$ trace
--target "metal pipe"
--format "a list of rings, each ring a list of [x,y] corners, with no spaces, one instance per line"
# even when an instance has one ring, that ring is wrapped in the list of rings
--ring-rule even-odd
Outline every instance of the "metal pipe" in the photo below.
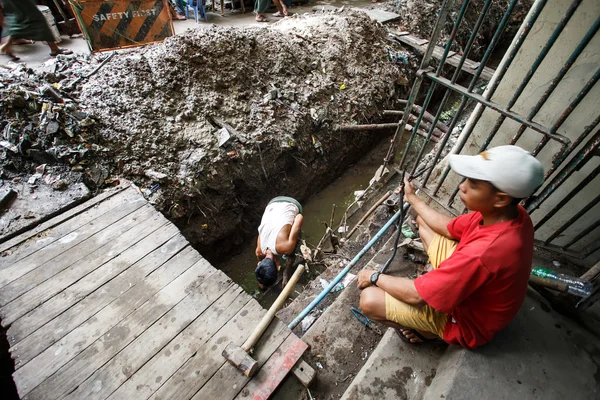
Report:
[[[535,230],[539,229],[542,226],[559,211],[575,196],[597,176],[600,172],[600,166],[597,166],[591,174],[587,176],[567,195],[542,218],[534,227]]]
[[[465,47],[462,55],[451,79],[451,83],[455,83],[459,76],[462,70],[462,67],[470,52],[473,43],[488,11],[491,4],[491,0],[487,0],[481,13],[478,18],[471,34]],[[410,172],[411,174],[415,172],[428,143],[433,133],[433,129],[431,127],[423,144],[415,160],[415,162]],[[450,90],[447,88],[441,101],[433,121],[432,126],[436,125],[439,119],[450,94]],[[448,44],[453,40],[459,25],[459,23],[455,23],[455,25],[451,37],[447,46],[447,51],[449,48]],[[462,21],[462,16],[459,17]],[[463,6],[467,3],[465,2]],[[441,63],[440,66],[444,64]]]
[[[479,102],[492,109],[522,124],[526,124],[530,128],[546,136],[548,136],[566,146],[570,145],[571,143],[570,139],[562,135],[550,133],[549,129],[535,122],[526,120],[519,114],[506,109],[505,107],[501,105],[486,99],[482,96],[475,93],[469,92],[462,87],[458,85],[453,84],[448,80],[442,77],[438,77],[429,72],[424,72],[425,76],[446,87],[451,88],[460,93]]]
[[[600,27],[600,17],[596,19],[593,25],[570,56],[557,75],[555,76],[546,90],[529,114],[527,118],[530,120],[534,118],[561,81],[583,51],[598,31]],[[511,141],[511,144],[515,144],[519,139],[526,129],[526,127],[522,125],[517,133]]]
[[[555,192],[557,188],[561,186],[575,171],[580,169],[594,154],[594,153],[600,144],[600,131],[598,131],[590,141],[572,158],[570,163],[566,166],[553,178],[551,182],[546,185],[539,195],[530,198],[525,205],[526,210],[530,213],[537,208]]]
[[[534,4],[510,47],[505,57],[489,83],[488,87],[484,93],[484,97],[489,100],[494,94],[501,81],[517,54],[547,2],[547,0],[538,0]],[[484,105],[478,104],[471,117],[457,141],[452,152],[458,154],[462,149],[482,115],[484,110]],[[482,70],[493,49],[499,40],[501,35],[513,9],[517,2],[516,0],[512,0],[507,10],[504,15],[501,23],[496,31],[484,57],[485,63],[483,59],[480,68]],[[433,192],[434,197],[437,193],[450,171],[450,167],[446,166],[443,171],[437,185]],[[447,141],[446,137],[434,159],[436,163]],[[450,134],[458,119],[458,112],[449,127]],[[466,105],[467,98],[463,96],[463,103],[460,105]],[[476,79],[474,78],[471,83],[470,88],[475,84]],[[429,180],[429,174],[425,179],[425,183]]]
[[[374,243],[382,237],[389,228],[391,226],[398,220],[403,213],[403,206],[392,217],[380,230],[363,248],[346,266],[314,300],[288,325],[288,329],[292,329],[298,325],[302,320],[316,305],[320,303],[323,299],[343,278],[368,250],[372,247]]]
[[[445,46],[443,53],[435,73],[436,76],[440,76],[442,70],[451,47],[470,0],[464,0],[462,4],[457,17],[453,24],[453,28]],[[418,126],[428,106],[437,85],[433,82],[429,89],[424,103],[415,125]],[[404,168],[404,163],[415,136],[416,134],[416,129],[414,129],[409,140],[402,158],[399,164],[400,168]],[[411,174],[416,170],[418,162],[424,151],[424,149],[429,141],[433,130],[430,130],[426,137],[415,164],[411,170]],[[435,118],[434,116],[433,126],[437,123],[442,109],[448,96],[445,94],[444,99],[440,104]],[[456,68],[455,75],[461,70]],[[437,40],[430,42],[435,44]],[[452,82],[455,82],[454,77]]]
[[[573,101],[569,105],[550,129],[550,132],[555,133],[558,129],[571,114],[574,110],[585,97],[594,86],[600,77],[600,67],[593,76],[584,86]],[[550,138],[544,137],[532,152],[532,155],[536,156],[542,149],[546,145]]]
[[[558,229],[547,239],[545,240],[545,244],[549,244],[549,243],[560,235],[586,213],[600,201],[600,195],[599,195],[583,208],[567,221]]]
[[[549,178],[562,162],[584,141],[587,137],[600,123],[600,115],[593,121],[590,125],[586,126],[584,131],[575,141],[565,153],[554,156],[552,162],[552,167],[547,171],[545,175],[545,179]]]
[[[391,141],[391,143],[383,163],[383,167],[385,168],[389,162],[395,150],[401,142],[404,135],[405,127],[412,110],[413,105],[418,94],[423,80],[422,76],[417,75],[409,96],[404,112],[403,118],[396,131]],[[423,57],[420,68],[421,69],[427,68],[430,64],[437,39],[438,38],[443,27],[449,11],[455,0],[444,0],[440,10],[439,16],[436,21],[429,45]]]
[[[574,244],[582,238],[600,226],[600,220],[597,220],[597,221],[581,232],[576,236],[568,243],[566,245],[562,246],[562,249],[566,249],[573,245]],[[591,253],[591,252],[589,253],[584,255],[584,258],[585,257]],[[592,250],[592,252],[595,251],[596,250]]]

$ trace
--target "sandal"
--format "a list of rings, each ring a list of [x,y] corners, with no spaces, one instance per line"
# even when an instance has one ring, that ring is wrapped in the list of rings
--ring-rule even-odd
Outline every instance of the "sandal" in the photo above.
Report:
[[[277,12],[271,15],[274,17],[284,17],[285,15],[278,11],[279,12]]]
[[[266,17],[262,16],[258,16],[257,14],[256,21],[259,22],[269,22],[269,21]]]
[[[444,339],[438,338],[426,338],[414,329],[404,329],[411,332],[418,338],[423,342],[411,342],[409,338],[406,337],[400,329],[395,329],[396,332],[400,339],[407,343],[414,345],[416,344],[427,343],[445,343]]]
[[[52,52],[51,51],[50,56],[54,57],[60,54],[61,55],[69,55],[73,54],[73,51],[69,49],[65,48],[59,48],[56,52]]]

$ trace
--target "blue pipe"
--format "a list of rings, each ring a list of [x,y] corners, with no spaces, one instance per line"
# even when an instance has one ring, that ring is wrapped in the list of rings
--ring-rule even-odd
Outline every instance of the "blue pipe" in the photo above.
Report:
[[[404,212],[403,208],[407,207],[409,203],[405,203],[394,215],[364,247],[336,277],[318,296],[288,325],[288,329],[292,329],[300,323],[308,313],[310,313],[315,306],[322,301],[325,296],[334,288],[360,259],[372,246],[377,240],[381,238],[386,231],[397,221]]]

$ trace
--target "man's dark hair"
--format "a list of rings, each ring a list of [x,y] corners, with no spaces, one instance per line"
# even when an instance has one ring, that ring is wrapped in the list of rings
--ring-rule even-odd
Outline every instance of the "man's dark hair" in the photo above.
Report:
[[[257,281],[261,284],[265,286],[270,286],[274,284],[277,280],[278,272],[276,264],[274,260],[270,258],[264,258],[258,265],[255,270],[255,274]]]

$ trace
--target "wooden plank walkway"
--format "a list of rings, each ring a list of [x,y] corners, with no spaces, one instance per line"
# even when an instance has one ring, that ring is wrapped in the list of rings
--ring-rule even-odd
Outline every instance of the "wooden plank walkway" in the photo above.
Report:
[[[391,31],[392,36],[401,43],[408,45],[418,50],[424,54],[426,51],[428,46],[429,40],[416,37],[409,34],[409,32]],[[472,75],[474,75],[481,63],[468,59],[466,59],[462,66],[462,70]],[[450,51],[446,59],[446,63],[458,68],[461,55],[453,51]],[[484,67],[480,76],[484,80],[490,81],[495,71],[494,69],[488,67]],[[444,51],[444,48],[440,46],[436,46],[433,51],[433,57],[440,61]]]
[[[307,346],[276,318],[255,348],[253,356],[263,367],[251,381],[224,359],[220,352],[231,341],[241,346],[265,313],[258,303],[223,273],[213,267],[192,248],[177,229],[132,188],[117,188],[68,211],[15,238],[0,244],[0,315],[2,326],[6,329],[15,369],[13,377],[21,399],[204,399],[265,398],[273,388],[273,377],[286,371],[298,361]]]

